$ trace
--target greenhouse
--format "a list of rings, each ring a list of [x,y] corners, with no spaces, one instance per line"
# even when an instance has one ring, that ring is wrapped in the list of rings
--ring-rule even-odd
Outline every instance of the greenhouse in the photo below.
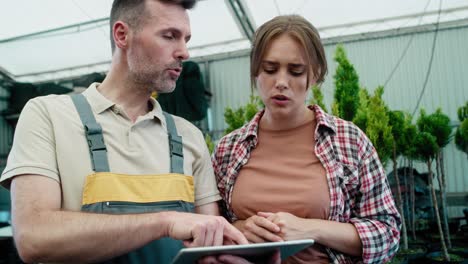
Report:
[[[323,83],[308,89],[306,104],[319,104],[327,113],[355,123],[369,139],[380,157],[393,198],[404,223],[400,230],[399,251],[391,263],[411,263],[410,249],[420,246],[420,263],[429,263],[428,255],[434,251],[460,256],[468,262],[468,113],[468,0],[434,1],[430,0],[356,1],[264,0],[199,0],[193,9],[187,10],[190,20],[191,38],[187,45],[190,56],[184,63],[174,93],[153,94],[165,112],[185,118],[201,131],[210,150],[228,133],[248,123],[264,105],[250,79],[251,49],[255,34],[261,25],[279,15],[298,14],[314,25],[320,34],[329,70]],[[29,99],[52,94],[79,94],[95,82],[101,83],[109,72],[113,58],[111,50],[109,16],[113,0],[69,0],[3,1],[0,18],[2,26],[0,33],[0,169],[5,174],[19,116]],[[21,263],[13,242],[10,191],[0,186],[0,263]],[[340,109],[351,102],[345,100],[347,96],[353,97],[352,104],[356,105],[355,113]],[[437,150],[425,156],[432,141]]]

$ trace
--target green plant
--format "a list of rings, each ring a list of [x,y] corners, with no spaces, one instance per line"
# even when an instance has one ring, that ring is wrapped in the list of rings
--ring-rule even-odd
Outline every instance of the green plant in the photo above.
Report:
[[[422,109],[420,113],[420,116],[417,121],[419,132],[416,136],[414,145],[415,149],[415,157],[421,160],[426,161],[427,167],[429,174],[429,187],[431,191],[431,196],[433,205],[441,243],[442,251],[445,259],[449,261],[450,259],[444,237],[444,233],[442,229],[441,220],[439,213],[437,200],[436,196],[435,189],[433,182],[432,167],[432,160],[436,158],[437,154],[439,151],[439,147],[437,143],[437,138],[430,133],[423,130],[422,128],[431,127],[430,123],[425,119],[427,118],[424,110]]]
[[[400,182],[398,172],[398,165],[397,158],[405,152],[407,146],[405,140],[403,136],[405,132],[405,116],[403,112],[399,111],[389,111],[388,114],[389,120],[389,124],[391,128],[392,139],[392,147],[393,153],[392,157],[393,165],[393,173],[396,181],[397,195],[397,206],[400,211],[400,214],[402,218],[402,230],[401,230],[403,242],[403,250],[408,250],[408,241],[406,223],[406,218],[404,212],[402,194],[401,196]]]
[[[458,149],[462,151],[466,154],[468,159],[468,101],[467,101],[464,106],[460,107],[457,112],[458,118],[460,122],[460,124],[457,129],[455,135],[455,143]]]
[[[368,118],[368,111],[369,111],[368,107],[370,99],[370,95],[366,89],[362,88],[359,92],[359,98],[360,104],[356,114],[353,120],[353,123],[357,125],[361,130],[365,131],[367,126]]]
[[[210,135],[208,134],[206,134],[205,137],[205,141],[210,154],[212,154],[214,150],[215,145]]]
[[[243,125],[245,121],[244,114],[244,109],[243,107],[237,108],[239,109],[234,110],[228,107],[226,107],[224,115],[225,121],[228,125],[228,126],[225,131],[225,134],[227,134],[242,126]]]
[[[435,137],[439,150],[436,154],[436,169],[439,185],[441,198],[442,212],[442,217],[446,242],[449,249],[451,248],[451,243],[450,234],[448,226],[448,222],[446,200],[446,179],[444,165],[444,161],[443,148],[450,142],[452,129],[450,122],[450,118],[442,112],[442,111],[439,107],[435,112],[427,116],[423,108],[421,111],[421,115],[417,122],[419,130],[425,132],[429,133]]]
[[[354,117],[359,107],[359,78],[357,73],[353,66],[350,62],[342,45],[338,45],[336,50],[334,59],[338,64],[334,78],[335,87],[334,102],[336,109],[336,114],[334,110],[333,112],[334,114],[346,120],[351,121]]]
[[[417,122],[418,127],[420,131],[428,132],[436,138],[436,142],[440,148],[444,147],[449,143],[451,131],[452,129],[450,125],[450,120],[448,116],[444,114],[439,107],[433,114],[429,115],[426,114],[424,109],[422,109],[420,117]]]
[[[415,187],[415,181],[413,171],[413,161],[417,155],[415,147],[415,139],[417,134],[417,130],[416,126],[412,122],[412,117],[409,113],[405,113],[404,126],[404,132],[400,135],[399,140],[401,144],[405,146],[403,150],[404,157],[408,160],[409,174],[409,180],[410,208],[410,224],[412,235],[413,240],[416,240],[416,228],[417,230],[415,215]]]
[[[392,152],[393,138],[392,140],[391,128],[389,125],[388,109],[383,100],[382,97],[384,90],[382,86],[377,88],[372,96],[368,95],[367,91],[362,91],[360,94],[363,99],[363,103],[358,111],[358,114],[353,122],[357,124],[365,133],[371,141],[376,149],[382,163],[385,165],[391,156]]]
[[[327,108],[326,107],[323,102],[323,95],[319,86],[315,85],[311,88],[312,93],[312,97],[309,102],[310,105],[317,105],[321,107],[323,111],[328,112]]]
[[[225,131],[225,135],[241,127],[246,123],[250,121],[260,109],[264,107],[264,106],[261,100],[258,96],[251,95],[249,101],[245,106],[241,106],[234,110],[232,108],[226,107],[224,115],[225,121],[228,126]]]

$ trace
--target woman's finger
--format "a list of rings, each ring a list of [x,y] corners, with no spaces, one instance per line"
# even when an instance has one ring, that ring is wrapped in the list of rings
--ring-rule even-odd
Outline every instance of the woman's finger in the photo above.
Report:
[[[257,217],[253,219],[255,224],[271,232],[278,232],[281,230],[279,226],[270,220],[266,218],[262,217]]]

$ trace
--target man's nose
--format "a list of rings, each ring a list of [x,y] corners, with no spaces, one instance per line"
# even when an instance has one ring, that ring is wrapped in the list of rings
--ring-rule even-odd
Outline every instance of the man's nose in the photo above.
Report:
[[[189,54],[187,46],[188,45],[184,42],[182,42],[178,47],[178,48],[175,53],[175,57],[179,60],[187,60],[189,58]]]

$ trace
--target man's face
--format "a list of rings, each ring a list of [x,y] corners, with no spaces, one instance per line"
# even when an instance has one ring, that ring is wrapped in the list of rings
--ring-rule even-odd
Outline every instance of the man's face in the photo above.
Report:
[[[150,91],[155,91],[159,93],[167,93],[173,91],[182,69],[182,61],[187,59],[189,56],[186,44],[191,36],[189,17],[186,10],[181,6],[150,0],[145,3],[145,11],[138,29],[130,29],[129,36],[129,44],[127,56],[130,78],[137,84],[145,87]]]

